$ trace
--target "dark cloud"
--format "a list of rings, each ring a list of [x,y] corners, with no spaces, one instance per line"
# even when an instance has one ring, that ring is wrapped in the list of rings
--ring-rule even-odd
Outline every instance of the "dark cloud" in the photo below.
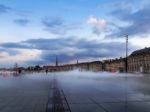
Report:
[[[84,39],[80,39],[78,40],[74,38],[76,37],[71,37],[67,38],[49,39],[32,39],[20,42],[21,43],[4,43],[0,45],[1,48],[5,48],[10,49],[14,48],[21,49],[37,49],[42,51],[41,55],[40,56],[40,60],[31,60],[29,64],[32,62],[35,63],[44,64],[54,62],[56,56],[58,56],[60,62],[66,62],[77,59],[81,59],[98,58],[104,58],[119,57],[124,55],[125,49],[125,43],[119,42],[98,42],[94,40],[93,41]],[[134,48],[134,46],[130,45],[130,48]]]
[[[70,38],[65,38],[61,37],[63,38],[51,39],[41,39],[43,38],[37,39],[32,39],[25,41],[21,42],[25,44],[31,45],[31,48],[33,48],[41,50],[57,50],[61,48],[62,46],[62,48],[66,46],[70,46],[71,48],[73,40]]]
[[[97,59],[104,58],[108,58],[124,56],[125,54],[125,43],[117,42],[111,42],[107,43],[91,41],[83,40],[79,40],[79,41],[74,43],[72,46],[72,48],[79,49],[76,51],[77,50],[73,50],[71,51],[67,50],[70,46],[67,46],[61,47],[57,50],[55,52],[51,52],[51,50],[43,50],[42,53],[41,57],[45,62],[46,64],[47,62],[51,63],[52,62],[50,61],[55,62],[55,57],[58,56],[59,60],[59,62],[68,62],[72,60],[81,59],[88,59],[93,58]],[[66,50],[63,51],[60,50],[64,48],[66,48]],[[130,47],[132,49],[134,48],[131,44]]]
[[[4,5],[0,4],[0,14],[9,12],[9,11],[11,8]]]
[[[15,22],[14,23],[18,24],[19,25],[23,26],[27,25],[30,21],[27,19],[17,19],[13,21]]]
[[[66,46],[70,46],[71,48],[72,42],[73,40],[68,38],[56,39],[44,39],[41,38],[37,39],[31,39],[24,41],[22,41],[18,43],[12,42],[4,43],[0,44],[0,47],[11,49],[13,48],[24,49],[31,49],[46,50],[56,50],[60,48]]]
[[[11,49],[15,48],[22,49],[28,49],[32,47],[30,46],[29,46],[23,43],[19,43],[9,42],[8,43],[4,43],[0,44],[1,47]]]
[[[47,17],[42,20],[44,21],[42,21],[45,26],[50,27],[57,27],[61,25],[63,25],[64,21],[60,18],[56,17],[57,18],[49,18]]]
[[[128,34],[129,35],[133,36],[138,35],[145,35],[150,33],[150,5],[147,5],[147,6],[143,8],[138,10],[139,11],[134,12],[130,10],[124,9],[126,10],[122,9],[119,9],[112,12],[112,15],[119,19],[120,20],[124,22],[128,22],[129,24],[129,25],[124,27],[120,27],[117,32],[113,33],[110,35],[108,36],[113,37],[121,37]]]
[[[65,28],[66,26],[64,23],[64,22],[61,18],[57,17],[46,17],[42,19],[42,23],[45,27],[45,31],[46,30],[54,34],[65,34],[66,32]]]
[[[45,28],[43,29],[51,33],[59,35],[63,35],[67,33],[68,31],[77,29],[81,28],[81,24],[83,23],[66,23],[62,18],[58,17],[46,17],[42,19],[42,24],[43,24]]]

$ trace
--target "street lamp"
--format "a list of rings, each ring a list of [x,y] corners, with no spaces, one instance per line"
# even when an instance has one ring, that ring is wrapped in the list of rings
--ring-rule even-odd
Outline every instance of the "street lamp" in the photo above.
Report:
[[[127,74],[128,70],[128,35],[124,36],[126,37],[126,55],[125,64],[125,69]]]

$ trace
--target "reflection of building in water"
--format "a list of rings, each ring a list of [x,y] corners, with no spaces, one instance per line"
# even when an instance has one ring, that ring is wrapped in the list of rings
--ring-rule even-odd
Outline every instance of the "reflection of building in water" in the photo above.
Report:
[[[128,57],[128,71],[131,72],[137,72],[150,73],[150,47],[148,48],[147,48],[135,51]]]

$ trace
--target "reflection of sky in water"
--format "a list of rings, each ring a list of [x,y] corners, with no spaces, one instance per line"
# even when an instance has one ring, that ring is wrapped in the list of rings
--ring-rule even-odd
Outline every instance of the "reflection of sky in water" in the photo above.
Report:
[[[38,102],[39,105],[46,105],[47,100],[49,95],[52,91],[51,90],[51,86],[54,78],[57,79],[58,84],[59,86],[64,92],[70,105],[73,112],[80,112],[78,111],[85,112],[105,111],[112,112],[125,112],[125,107],[126,101],[128,106],[127,112],[150,112],[150,86],[149,88],[150,82],[150,76],[148,75],[136,74],[126,74],[114,73],[100,72],[96,73],[88,72],[82,72],[75,71],[71,72],[51,73],[47,74],[43,73],[17,76],[14,77],[9,75],[5,76],[0,76],[0,105],[2,104],[1,99],[3,96],[4,100],[13,96],[15,98],[19,98],[23,100],[28,99],[29,101],[33,98],[36,98],[35,103],[33,100],[33,104]],[[41,104],[38,100],[42,101],[42,103]],[[90,110],[94,108],[94,109],[96,111]],[[40,107],[43,108],[45,107]]]
[[[149,76],[145,76],[141,74],[122,74],[116,73],[118,74],[112,73],[101,73],[83,72],[80,73],[76,71],[74,72],[70,72],[66,74],[65,72],[60,74],[58,73],[56,73],[58,79],[61,84],[59,85],[69,87],[73,89],[74,90],[79,89],[81,88],[86,90],[83,91],[89,90],[90,93],[92,89],[102,90],[107,91],[112,93],[115,92],[120,93],[118,92],[123,92],[125,88],[128,90],[128,93],[133,93],[138,91],[138,92],[146,94],[146,93],[149,94],[150,92],[149,93],[150,87],[149,89],[150,78]],[[145,91],[140,91],[140,89],[142,89]],[[77,86],[73,88],[72,87],[72,86]],[[90,89],[87,89],[88,88]]]

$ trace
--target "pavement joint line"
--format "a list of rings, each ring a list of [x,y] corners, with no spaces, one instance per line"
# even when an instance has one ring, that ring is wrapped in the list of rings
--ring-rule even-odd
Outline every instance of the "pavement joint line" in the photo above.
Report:
[[[104,93],[106,96],[106,92],[103,91],[98,89],[98,88],[95,87],[95,91],[96,90],[100,93]],[[111,95],[107,93],[109,97],[116,99],[118,99],[112,95]]]
[[[91,98],[89,98],[92,102],[101,108],[106,112],[110,112],[102,106],[94,100]]]
[[[7,104],[8,105],[12,102],[9,102],[6,104],[1,108],[0,109],[0,110],[4,110],[5,108],[6,106],[7,108]]]
[[[125,101],[121,101],[117,102],[97,102],[97,104],[101,104],[110,103],[115,103],[113,104],[118,103],[125,103]],[[128,101],[128,103],[140,103],[142,102],[145,103],[143,102],[150,103],[150,101]],[[92,103],[68,103],[71,104],[94,104]],[[93,102],[93,101],[92,100],[92,102]]]
[[[66,102],[69,112],[71,112],[71,110],[68,102],[63,90],[61,90],[62,93],[64,97],[64,99]]]

